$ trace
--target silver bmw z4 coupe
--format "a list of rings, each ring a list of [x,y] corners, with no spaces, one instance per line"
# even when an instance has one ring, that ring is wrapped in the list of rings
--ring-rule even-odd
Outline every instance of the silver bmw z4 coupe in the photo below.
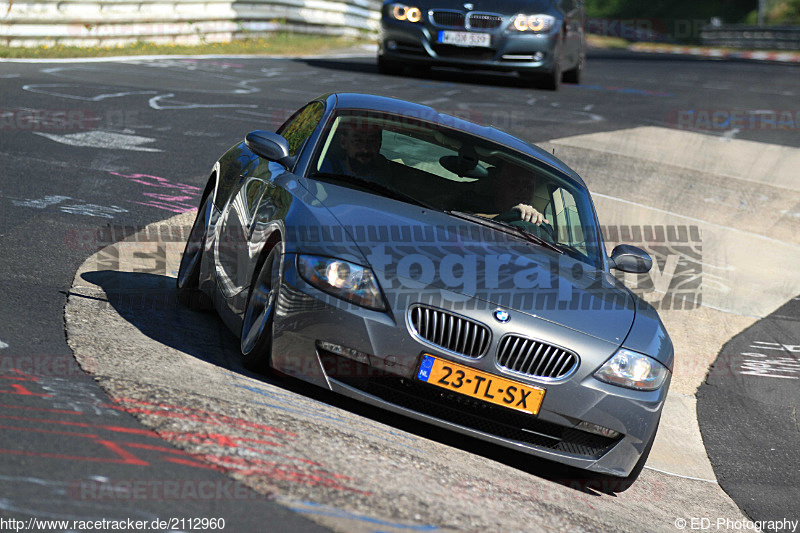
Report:
[[[653,263],[644,250],[622,243],[608,255],[589,191],[581,177],[554,156],[508,134],[398,99],[342,93],[321,96],[299,110],[275,132],[253,131],[219,158],[210,176],[180,264],[177,285],[180,298],[190,306],[211,305],[240,340],[244,366],[252,370],[279,372],[428,424],[432,424],[505,447],[582,469],[588,475],[631,483],[641,471],[652,446],[671,379],[674,347],[655,309],[618,282],[610,270],[644,273]]]

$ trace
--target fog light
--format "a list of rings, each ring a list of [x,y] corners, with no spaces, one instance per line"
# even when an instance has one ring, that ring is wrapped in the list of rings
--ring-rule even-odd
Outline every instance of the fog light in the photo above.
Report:
[[[393,51],[397,49],[397,42],[394,40],[387,40],[385,44],[387,49],[388,49]]]
[[[345,347],[328,342],[316,340],[316,346],[320,349],[345,357],[366,365],[370,365],[370,359],[368,354],[359,351],[351,348]]]
[[[601,426],[584,421],[582,421],[577,425],[576,429],[599,435],[610,438],[614,438],[619,437],[620,433],[614,430]]]
[[[533,60],[539,62],[537,61],[541,61],[544,57],[544,54],[541,52],[537,52],[533,54]]]

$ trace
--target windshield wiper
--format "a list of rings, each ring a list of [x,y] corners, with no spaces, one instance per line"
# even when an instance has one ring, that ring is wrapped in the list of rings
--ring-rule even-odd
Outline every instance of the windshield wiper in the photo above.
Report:
[[[444,212],[452,216],[497,229],[505,233],[509,233],[513,232],[513,234],[521,237],[527,241],[549,249],[563,255],[565,251],[555,244],[545,240],[538,236],[528,232],[522,228],[512,224],[483,217],[469,213],[458,211],[451,211],[449,210]]]
[[[318,171],[309,175],[310,178],[344,182],[356,184],[360,187],[387,197],[413,204],[432,210],[440,210],[425,202],[392,187],[364,178],[347,174],[323,172]]]

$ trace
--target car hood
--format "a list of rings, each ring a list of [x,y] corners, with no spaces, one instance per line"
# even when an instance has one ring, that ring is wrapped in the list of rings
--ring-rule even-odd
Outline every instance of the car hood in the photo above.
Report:
[[[432,293],[435,301],[443,293],[456,307],[482,302],[488,307],[515,310],[570,328],[619,345],[626,338],[635,317],[635,305],[632,295],[616,278],[587,264],[502,232],[439,212],[367,193],[326,183],[312,182],[316,197],[331,213],[360,250],[365,262],[372,267],[391,306],[400,313],[408,303],[429,301]]]
[[[532,14],[543,13],[547,13],[552,10],[553,3],[552,0],[535,0],[531,1],[525,0],[474,0],[470,2],[473,7],[468,11],[474,11],[498,13],[509,15],[520,13]],[[463,5],[467,2],[454,0],[440,0],[438,1],[427,1],[417,2],[418,7],[424,11],[431,9],[452,9],[466,11]]]

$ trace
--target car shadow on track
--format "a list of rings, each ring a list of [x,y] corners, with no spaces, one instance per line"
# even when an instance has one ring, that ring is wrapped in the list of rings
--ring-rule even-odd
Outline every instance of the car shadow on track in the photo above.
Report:
[[[387,85],[394,85],[394,81],[412,84],[422,84],[426,82],[434,81],[449,84],[458,84],[493,87],[518,88],[536,90],[535,85],[532,81],[518,76],[514,72],[508,73],[485,71],[464,71],[456,69],[444,68],[411,67],[406,69],[406,75],[384,75]],[[295,60],[308,66],[322,69],[369,74],[378,74],[377,66],[374,60],[330,59],[321,59],[317,58],[309,59],[300,58]],[[544,93],[551,92],[539,89]]]
[[[257,379],[288,391],[350,412],[396,429],[486,458],[589,495],[612,494],[627,489],[617,479],[586,479],[586,472],[494,445],[385,411],[286,376],[258,375],[247,370],[241,365],[238,339],[232,334],[214,312],[192,311],[182,306],[178,301],[174,278],[152,273],[103,270],[82,273],[83,281],[99,286],[105,293],[107,301],[71,292],[70,297],[90,298],[109,305],[125,320],[138,329],[141,333],[159,343],[226,370]]]

